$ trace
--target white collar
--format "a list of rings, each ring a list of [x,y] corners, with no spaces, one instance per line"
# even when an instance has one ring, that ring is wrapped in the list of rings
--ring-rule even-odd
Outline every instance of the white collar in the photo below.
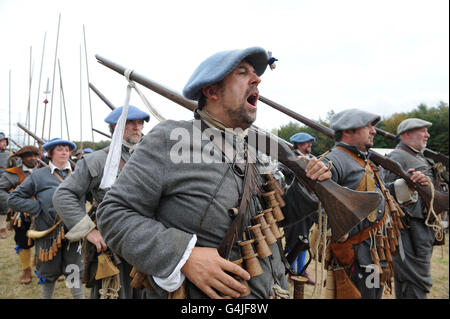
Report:
[[[28,172],[32,173],[34,169],[35,168],[30,168],[23,164],[22,165],[22,171],[24,172]]]
[[[49,165],[51,172],[51,174],[53,174],[55,169],[58,169],[58,167],[57,167],[53,164],[51,160],[49,161]],[[70,164],[68,160],[63,170],[64,170],[68,169],[71,173],[72,171],[72,169]]]

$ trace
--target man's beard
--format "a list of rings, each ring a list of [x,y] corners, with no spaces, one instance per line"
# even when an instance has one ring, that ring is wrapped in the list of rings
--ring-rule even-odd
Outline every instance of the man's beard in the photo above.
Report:
[[[132,135],[131,133],[126,139],[126,142],[130,144],[134,145],[138,143],[142,135],[140,133],[134,134],[135,133],[134,131]],[[136,136],[137,135],[139,136]]]
[[[239,108],[235,110],[229,108],[224,104],[222,104],[222,106],[226,112],[230,119],[234,128],[241,127],[239,128],[245,129],[251,126],[253,124],[252,123],[256,120],[256,109],[254,113],[255,115],[253,118],[251,115],[253,113],[248,113],[245,109],[246,98],[250,93],[250,92],[255,89],[249,88],[245,94],[244,100],[241,104]]]

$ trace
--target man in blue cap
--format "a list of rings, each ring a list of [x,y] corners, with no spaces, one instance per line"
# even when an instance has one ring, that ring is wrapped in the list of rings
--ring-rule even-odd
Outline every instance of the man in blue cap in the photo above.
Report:
[[[285,246],[286,252],[291,251],[300,240],[299,236],[301,236],[302,240],[308,240],[310,229],[314,223],[314,220],[318,218],[316,213],[295,224],[285,227],[286,247]],[[315,138],[309,134],[304,132],[300,132],[290,136],[290,141],[294,146],[294,152],[299,156],[309,159],[315,157],[311,154],[312,148],[312,144],[315,140]],[[306,271],[301,272],[306,264],[306,256],[307,250],[302,250],[293,263],[292,267],[296,273],[305,277],[308,279],[307,284],[314,285],[315,282]],[[301,188],[303,186],[297,185]],[[317,198],[313,199],[317,201]]]
[[[258,298],[285,297],[288,289],[284,265],[281,261],[282,253],[276,244],[271,245],[272,258],[259,259],[262,272],[250,278],[250,273],[237,264],[242,261],[238,243],[232,246],[229,259],[222,258],[217,250],[233,221],[228,209],[239,207],[240,197],[243,193],[245,172],[236,159],[240,157],[248,168],[245,154],[256,160],[256,166],[261,164],[257,154],[248,145],[248,153],[245,152],[247,130],[256,119],[259,79],[270,61],[266,51],[258,46],[246,49],[220,52],[208,58],[196,69],[183,90],[183,94],[186,98],[199,101],[194,121],[165,121],[156,126],[142,141],[116,182],[107,193],[97,212],[98,226],[108,244],[136,267],[149,280],[153,290],[151,298],[177,297],[182,291],[187,298],[214,298],[233,297]],[[331,177],[324,164],[314,160],[308,173],[312,179]],[[263,206],[255,194],[250,194],[248,222]],[[189,152],[199,150],[192,159],[189,153],[186,161],[174,161],[179,150]],[[222,144],[231,145],[232,152],[226,153]],[[199,153],[202,161],[196,162],[193,158]],[[248,289],[240,280],[248,280]],[[245,145],[241,150],[233,145]],[[186,133],[189,138],[178,139]],[[196,141],[195,134],[203,135]]]
[[[352,297],[356,298],[360,297],[364,299],[381,299],[385,282],[390,285],[393,268],[392,261],[380,260],[376,248],[376,238],[385,236],[392,227],[400,227],[394,219],[390,216],[387,208],[389,199],[385,194],[386,187],[383,180],[378,173],[378,168],[368,159],[368,151],[373,145],[373,139],[376,132],[374,126],[380,120],[380,116],[357,109],[348,109],[334,115],[331,121],[331,128],[335,131],[334,136],[336,143],[332,150],[326,157],[326,161],[332,161],[332,179],[340,185],[354,190],[380,193],[383,197],[377,209],[372,212],[360,223],[338,241],[330,244],[333,258],[332,265],[334,273],[349,277],[354,286]],[[414,181],[423,181],[423,174],[417,172],[413,174]],[[342,288],[350,290],[348,286],[336,288]]]
[[[400,204],[406,215],[408,227],[401,230],[401,249],[404,253],[394,256],[395,272],[394,276],[395,288],[395,295],[397,299],[426,299],[431,289],[433,282],[431,275],[431,258],[436,237],[434,226],[438,231],[440,226],[425,222],[429,213],[424,202],[413,190],[408,188],[403,179],[399,179],[397,175],[385,170],[384,175],[385,181],[393,184],[391,190]],[[439,175],[433,161],[423,155],[423,151],[426,147],[427,141],[430,137],[428,129],[433,123],[417,118],[409,118],[401,122],[397,127],[397,131],[400,141],[388,157],[398,162],[405,171],[423,171],[430,179],[434,185],[439,188]],[[445,236],[441,229],[440,235]]]
[[[97,265],[97,256],[108,248],[102,236],[96,227],[95,220],[95,211],[97,206],[102,200],[106,190],[99,188],[103,177],[105,164],[108,156],[109,147],[86,154],[78,161],[75,172],[61,184],[55,193],[53,199],[54,205],[69,230],[66,237],[73,242],[84,238],[83,254],[86,266],[84,281],[91,290],[91,299],[105,298],[109,288],[102,284],[102,280],[95,280]],[[132,152],[142,137],[143,124],[150,120],[150,115],[134,106],[129,105],[121,149],[121,157],[118,174],[129,159]],[[131,265],[114,253],[113,259],[120,271],[120,290],[116,291],[118,298],[122,299],[141,298],[142,292],[130,287],[131,280],[129,276]],[[113,111],[104,119],[109,126],[111,133],[113,133],[123,109],[123,105]],[[95,199],[89,217],[84,208],[84,198],[90,191]]]

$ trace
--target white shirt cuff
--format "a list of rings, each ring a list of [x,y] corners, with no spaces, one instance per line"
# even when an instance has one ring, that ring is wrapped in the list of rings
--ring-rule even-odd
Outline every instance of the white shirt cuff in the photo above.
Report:
[[[172,292],[178,289],[182,284],[184,282],[185,276],[181,271],[181,269],[184,265],[188,259],[192,251],[195,246],[197,239],[195,233],[189,242],[185,251],[180,261],[171,274],[167,278],[163,278],[152,276],[156,284],[163,289],[169,292]]]

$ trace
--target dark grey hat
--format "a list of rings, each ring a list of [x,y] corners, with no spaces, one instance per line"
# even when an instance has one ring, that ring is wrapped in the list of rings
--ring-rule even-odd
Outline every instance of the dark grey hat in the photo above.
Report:
[[[252,47],[242,50],[235,50],[218,52],[205,60],[200,64],[191,76],[183,90],[183,94],[187,99],[196,100],[200,97],[201,89],[209,85],[214,84],[219,82],[237,66],[242,60],[247,59],[254,68],[257,75],[260,76],[264,73],[269,62],[269,55],[262,47]]]
[[[380,121],[381,117],[377,115],[358,109],[349,109],[340,112],[334,115],[331,120],[330,128],[336,131],[340,131],[359,128],[364,127],[371,123],[373,126]]]
[[[421,119],[415,118],[409,118],[411,119],[406,119],[404,120],[398,125],[397,130],[397,134],[399,135],[407,131],[411,130],[425,127],[427,128],[432,126],[432,123]]]

